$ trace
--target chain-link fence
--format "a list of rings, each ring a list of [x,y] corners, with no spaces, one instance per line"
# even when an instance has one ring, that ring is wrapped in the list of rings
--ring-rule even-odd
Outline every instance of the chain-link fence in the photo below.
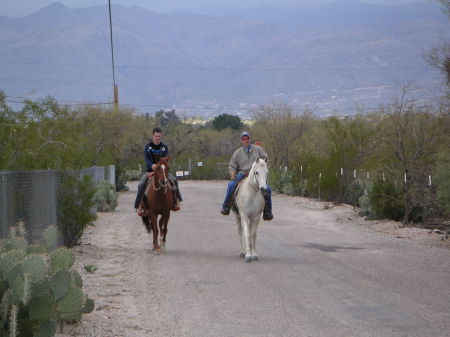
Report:
[[[58,224],[58,196],[61,180],[60,171],[54,170],[47,170],[43,171],[10,171],[0,172],[0,236],[4,238],[8,235],[9,227],[16,224],[20,221],[24,222],[28,241],[34,243],[41,242],[43,233],[47,227]],[[108,183],[115,184],[115,166],[102,167],[96,166],[81,170],[80,174],[91,176],[95,183],[105,179]],[[96,208],[92,208],[91,212],[96,212]]]

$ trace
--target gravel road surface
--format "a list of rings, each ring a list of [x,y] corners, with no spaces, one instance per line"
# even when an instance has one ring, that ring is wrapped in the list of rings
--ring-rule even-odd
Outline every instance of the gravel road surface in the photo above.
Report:
[[[324,203],[297,197],[274,195],[274,221],[259,223],[257,250],[260,260],[248,263],[239,258],[239,244],[234,215],[221,216],[219,210],[226,188],[226,181],[204,182],[181,181],[180,185],[184,199],[181,211],[172,213],[167,234],[168,255],[152,255],[151,239],[132,207],[138,183],[129,183],[130,191],[120,194],[119,205],[114,213],[100,213],[95,227],[87,228],[81,246],[77,247],[77,267],[84,279],[84,291],[95,300],[96,309],[78,324],[66,326],[57,337],[140,337],[144,336],[215,337],[278,337],[282,336],[311,337],[404,337],[450,337],[450,251],[448,241],[441,241],[439,236],[419,229],[400,229],[398,224],[386,222],[366,222],[349,206],[324,208]],[[91,264],[99,269],[89,274],[82,266]]]

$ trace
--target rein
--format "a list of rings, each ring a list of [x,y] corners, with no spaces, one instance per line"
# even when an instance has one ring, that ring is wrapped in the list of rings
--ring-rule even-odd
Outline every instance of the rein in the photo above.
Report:
[[[172,186],[169,179],[165,179],[169,182],[161,182],[161,180],[158,180],[159,184],[159,185],[157,188],[155,183],[156,179],[156,173],[155,176],[153,176],[150,182],[151,183],[147,185],[146,191],[147,193],[148,188],[152,187],[154,191],[157,191],[162,189],[163,187],[165,192],[167,191],[167,187],[172,191],[174,190],[175,186]],[[164,176],[165,178],[165,173]]]
[[[254,179],[249,180],[248,182],[251,187],[254,188],[255,192],[259,192],[260,190],[258,180],[256,178],[256,169],[251,176]],[[250,177],[250,173],[248,177],[249,179]]]

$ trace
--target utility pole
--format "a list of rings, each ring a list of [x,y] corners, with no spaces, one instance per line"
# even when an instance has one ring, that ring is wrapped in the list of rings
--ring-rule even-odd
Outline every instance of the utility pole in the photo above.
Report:
[[[114,103],[114,108],[115,112],[118,112],[118,107],[119,109],[118,102],[119,102],[118,97],[118,85],[116,84],[115,71],[114,52],[113,43],[112,22],[111,6],[111,2],[112,1],[108,0],[109,10],[110,31],[110,39],[111,49],[112,67],[113,83]]]
[[[192,174],[192,168],[191,159],[189,156],[189,170],[191,176]]]

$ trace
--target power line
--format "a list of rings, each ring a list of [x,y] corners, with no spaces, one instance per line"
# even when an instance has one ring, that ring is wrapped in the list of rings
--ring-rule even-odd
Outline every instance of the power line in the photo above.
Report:
[[[71,106],[76,106],[91,105],[95,106],[96,105],[110,105],[114,103],[112,102],[86,102],[80,101],[62,100],[64,101],[54,100],[56,101],[58,105]],[[9,103],[28,104],[31,100],[22,99],[21,97],[6,96],[6,97],[5,101]],[[12,98],[14,99],[9,99]],[[69,103],[64,103],[67,102]]]
[[[228,110],[247,111],[252,109],[256,109],[259,107],[234,107],[226,106],[222,107],[200,106],[170,106],[166,105],[144,104],[120,104],[120,106],[125,107],[139,107],[159,109],[175,109],[198,110]],[[58,104],[66,106],[100,105],[110,105],[115,102],[86,102],[70,100],[66,100],[60,101],[56,100]],[[345,107],[341,108],[330,108],[312,109],[315,111],[320,111],[325,112],[332,111],[344,111],[357,110],[357,107]],[[27,104],[29,102],[23,99],[17,100],[21,97],[7,96],[6,97],[5,101],[9,103]],[[306,108],[299,108],[291,107],[290,109],[294,111],[302,111]],[[361,110],[375,110],[380,108],[365,107]],[[16,99],[9,99],[14,98]]]
[[[128,69],[145,69],[168,70],[203,70],[207,71],[211,70],[236,71],[297,71],[320,70],[409,70],[413,69],[420,70],[430,70],[430,68],[425,66],[421,67],[420,66],[384,67],[380,66],[366,67],[353,66],[343,67],[260,67],[262,68],[254,67],[193,67],[171,66],[149,65],[120,65],[119,68]],[[79,67],[97,67],[95,68],[104,67],[110,67],[109,65],[99,64],[87,64],[65,63],[32,62],[24,61],[10,61],[0,60],[0,63],[7,64],[39,65],[46,66],[56,66]],[[113,80],[115,84],[114,60],[112,54],[113,70]],[[113,53],[113,46],[110,47]]]

